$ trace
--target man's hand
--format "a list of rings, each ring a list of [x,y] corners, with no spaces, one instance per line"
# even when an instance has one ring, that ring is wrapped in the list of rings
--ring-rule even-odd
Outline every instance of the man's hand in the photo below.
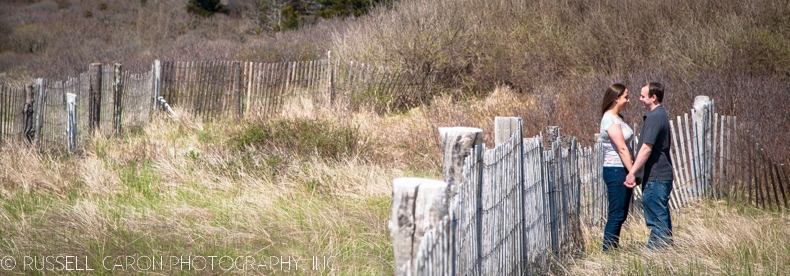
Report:
[[[635,177],[633,173],[629,173],[626,178],[626,180],[624,183],[625,186],[629,188],[633,188],[636,186]]]

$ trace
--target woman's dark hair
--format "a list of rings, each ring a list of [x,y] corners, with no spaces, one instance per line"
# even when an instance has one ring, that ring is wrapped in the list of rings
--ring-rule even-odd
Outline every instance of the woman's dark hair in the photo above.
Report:
[[[625,85],[618,83],[610,85],[605,91],[601,105],[601,116],[603,116],[605,112],[613,107],[615,102],[618,98],[622,96],[622,95],[626,89]]]

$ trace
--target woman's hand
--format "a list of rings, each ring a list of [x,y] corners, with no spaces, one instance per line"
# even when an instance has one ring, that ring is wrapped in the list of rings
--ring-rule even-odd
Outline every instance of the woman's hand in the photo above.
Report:
[[[629,172],[629,173],[626,177],[626,179],[624,183],[625,186],[629,188],[634,188],[636,185],[636,180],[634,174]]]

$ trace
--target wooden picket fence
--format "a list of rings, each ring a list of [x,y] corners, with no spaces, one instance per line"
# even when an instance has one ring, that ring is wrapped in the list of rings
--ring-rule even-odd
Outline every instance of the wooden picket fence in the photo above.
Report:
[[[439,182],[440,188],[435,184],[427,186],[420,184],[433,180],[417,179],[398,179],[394,180],[391,230],[395,247],[395,269],[397,275],[519,275],[538,273],[546,269],[553,256],[563,256],[584,250],[580,213],[583,209],[581,197],[583,177],[579,165],[580,152],[575,139],[564,140],[548,138],[551,148],[543,150],[543,135],[522,139],[520,118],[497,118],[497,124],[499,140],[504,142],[490,150],[480,143],[469,144],[464,141],[477,140],[468,136],[482,136],[482,129],[452,128],[443,130],[445,179],[454,172],[462,172],[461,177],[451,177],[449,183]],[[440,207],[438,199],[447,194],[449,206]],[[453,165],[465,153],[463,163]]]
[[[123,70],[120,64],[91,64],[89,71],[64,81],[40,79],[28,87],[18,88],[0,85],[0,141],[23,140],[44,148],[67,148],[71,150],[84,145],[85,137],[97,131],[105,135],[119,134],[123,131],[138,129],[148,123],[153,113],[167,105],[201,118],[206,121],[231,118],[240,119],[246,116],[278,116],[290,105],[315,107],[324,106],[338,110],[353,111],[366,106],[383,112],[390,108],[401,108],[420,104],[431,88],[431,78],[396,68],[389,68],[361,63],[327,59],[322,60],[276,63],[264,63],[229,61],[205,61],[199,62],[155,61],[150,71],[138,75]],[[70,98],[74,103],[67,103]]]
[[[22,140],[43,148],[72,148],[83,143],[93,127],[107,135],[120,132],[121,128],[139,128],[148,123],[151,114],[152,94],[152,73],[134,74],[127,71],[122,72],[120,65],[102,67],[93,65],[90,71],[64,81],[52,81],[38,78],[33,85],[21,88],[14,88],[0,85],[0,113],[3,117],[0,121],[0,141]],[[73,101],[73,113],[70,118],[68,112],[68,101],[71,97]],[[92,95],[99,95],[93,102]]]
[[[488,150],[479,141],[483,130],[471,128],[454,128],[440,129],[443,145],[443,181],[414,178],[400,178],[393,181],[392,218],[389,225],[394,245],[395,275],[519,275],[543,273],[553,259],[585,250],[581,227],[602,227],[605,223],[608,205],[606,187],[601,174],[602,154],[600,141],[588,148],[579,148],[573,138],[560,137],[558,127],[547,127],[547,136],[522,139],[520,118],[497,118],[495,123],[497,147]],[[719,199],[748,204],[770,210],[783,211],[788,208],[788,176],[784,166],[770,159],[765,151],[733,117],[716,114],[714,102],[704,96],[696,98],[692,111],[670,121],[672,136],[671,154],[675,181],[669,204],[672,209],[685,208],[704,198]],[[631,211],[641,210],[641,190],[637,186]],[[543,138],[552,146],[543,151]],[[638,151],[638,136],[633,145]]]
[[[362,107],[380,108],[413,106],[421,103],[432,83],[429,77],[399,69],[389,68],[351,61],[347,62],[335,60],[326,59],[322,60],[272,63],[216,61],[190,62],[169,61],[161,63],[162,88],[161,95],[169,104],[208,120],[220,117],[264,116],[278,114],[289,104],[333,105],[343,110],[355,111]]]

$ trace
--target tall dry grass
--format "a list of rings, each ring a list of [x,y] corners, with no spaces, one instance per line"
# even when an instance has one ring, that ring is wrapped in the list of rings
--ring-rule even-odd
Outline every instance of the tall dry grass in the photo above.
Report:
[[[589,247],[584,256],[567,263],[557,271],[564,275],[781,275],[790,268],[790,244],[786,238],[789,233],[786,226],[790,222],[784,214],[767,212],[746,206],[733,205],[718,201],[705,201],[692,207],[672,213],[675,246],[667,250],[656,252],[647,250],[645,246],[649,233],[644,224],[644,218],[640,215],[629,217],[621,237],[621,250],[608,254],[601,251],[602,229],[590,229],[586,236]]]
[[[546,100],[501,86],[487,96],[455,99],[450,95],[437,97],[432,104],[400,113],[382,115],[365,110],[356,113],[336,112],[299,99],[288,104],[282,115],[269,118],[249,118],[245,121],[204,121],[176,108],[177,118],[158,116],[140,132],[113,138],[90,136],[82,153],[67,155],[42,154],[23,145],[4,145],[0,154],[3,185],[0,189],[0,230],[3,234],[0,255],[19,256],[70,254],[88,257],[90,266],[101,270],[103,257],[132,255],[255,256],[333,257],[333,271],[291,271],[267,270],[264,274],[296,274],[387,275],[392,273],[392,248],[386,223],[390,218],[391,180],[404,175],[439,179],[441,158],[437,126],[470,126],[484,128],[484,142],[491,147],[494,116],[521,116],[539,119]],[[768,213],[753,208],[717,202],[708,202],[673,213],[678,245],[667,254],[654,254],[643,249],[648,234],[641,217],[630,217],[623,235],[623,251],[609,256],[600,252],[601,229],[587,229],[588,250],[582,257],[559,265],[553,273],[577,275],[600,274],[719,274],[778,273],[787,267],[786,219],[782,214]],[[298,129],[306,134],[339,128],[357,128],[359,151],[350,151],[340,159],[264,143],[236,147],[238,137],[256,125],[265,128],[280,121],[301,122],[321,122],[330,126],[309,125],[314,129]],[[538,121],[525,120],[526,135],[535,135],[544,126]],[[185,273],[222,274],[220,270],[189,271]],[[138,274],[140,270],[128,269],[115,274]],[[242,274],[257,272],[235,271]]]
[[[147,255],[166,256],[205,256],[302,257],[301,271],[272,269],[264,271],[236,270],[239,274],[378,275],[391,273],[392,251],[386,224],[389,218],[390,184],[392,179],[409,173],[400,166],[382,167],[370,152],[357,152],[340,160],[292,151],[286,148],[233,148],[231,139],[250,125],[268,123],[262,118],[244,122],[227,121],[204,122],[177,108],[178,118],[157,117],[140,132],[112,138],[94,136],[89,139],[83,152],[76,154],[44,154],[21,145],[5,144],[0,154],[3,185],[0,189],[0,230],[3,234],[0,254],[17,257],[21,264],[16,271],[20,273],[22,256],[75,255],[88,257],[90,267],[105,274],[102,261],[108,256]],[[298,109],[284,110],[291,116],[272,120],[314,120],[319,114],[323,121],[340,128],[359,124],[376,115],[356,114],[345,120],[330,116],[348,116],[303,106]],[[313,256],[332,260],[328,268],[313,271],[307,263]],[[360,125],[364,137],[354,143],[366,144],[383,134],[369,133],[373,126]],[[228,272],[220,269],[199,271],[177,267],[175,271],[214,275]],[[138,274],[140,269],[127,269],[113,273]],[[394,123],[381,123],[378,127],[394,127]]]

